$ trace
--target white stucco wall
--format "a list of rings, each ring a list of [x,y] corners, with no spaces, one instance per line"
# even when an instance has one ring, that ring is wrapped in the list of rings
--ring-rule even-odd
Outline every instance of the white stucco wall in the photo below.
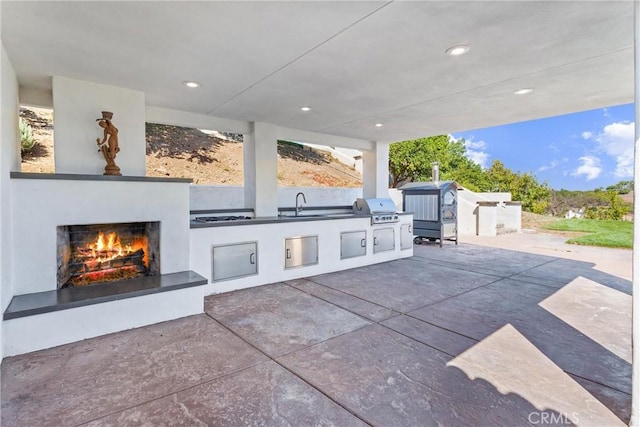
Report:
[[[0,255],[0,306],[2,313],[6,309],[13,295],[12,268],[13,269],[12,232],[11,190],[9,177],[10,171],[16,171],[20,168],[18,117],[18,83],[14,69],[2,44],[1,49],[0,80],[1,109],[0,126]],[[3,326],[0,326],[0,361],[3,356],[4,339]]]
[[[295,200],[298,192],[303,192],[306,198],[307,202],[304,206],[341,206],[352,205],[356,198],[362,197],[362,188],[339,188],[317,187],[278,187],[278,207],[295,207]]]
[[[294,207],[296,194],[301,191],[305,194],[307,201],[306,206],[352,205],[356,198],[362,197],[362,188],[356,188],[300,187],[278,187],[277,207]],[[190,185],[190,210],[223,209],[233,209],[244,208],[244,187],[236,186],[216,186]]]
[[[511,201],[512,197],[510,192],[481,192],[473,193],[467,190],[467,192],[473,194],[483,201],[493,201],[503,203],[507,201]]]
[[[220,209],[235,209],[244,208],[244,187],[240,186],[190,185],[190,197],[189,210]]]
[[[511,201],[511,193],[505,192],[488,192],[478,193],[465,189],[458,191],[458,233],[461,235],[478,235],[479,232],[478,227],[478,202],[499,202],[504,212],[504,202]],[[484,209],[485,215],[494,216],[496,217],[495,221],[485,218],[483,224],[497,224],[497,207],[493,207],[493,211],[490,209]],[[485,233],[495,233],[495,231],[482,230],[483,235],[488,235]]]
[[[76,180],[36,179],[12,179],[12,200],[15,262],[13,267],[15,284],[15,295],[55,290],[57,269],[56,256],[56,227],[60,225],[160,221],[160,247],[161,257],[160,266],[162,274],[189,270],[189,196],[188,183]]]
[[[113,123],[118,129],[120,151],[117,155],[116,162],[124,176],[142,176],[146,175],[145,164],[146,149],[145,132],[145,96],[143,92],[58,76],[54,76],[52,81],[53,89],[53,104],[55,116],[54,139],[55,163],[56,173],[97,174],[102,176],[106,163],[103,156],[98,150],[95,139],[103,137],[103,129],[98,126],[96,119],[101,118],[101,111],[113,112]]]

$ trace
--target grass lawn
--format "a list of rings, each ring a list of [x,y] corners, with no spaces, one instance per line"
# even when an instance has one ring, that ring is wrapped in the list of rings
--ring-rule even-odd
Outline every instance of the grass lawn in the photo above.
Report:
[[[543,228],[554,230],[590,233],[580,237],[569,239],[567,243],[572,244],[632,249],[633,223],[628,221],[599,220],[583,219],[562,219],[547,225]]]

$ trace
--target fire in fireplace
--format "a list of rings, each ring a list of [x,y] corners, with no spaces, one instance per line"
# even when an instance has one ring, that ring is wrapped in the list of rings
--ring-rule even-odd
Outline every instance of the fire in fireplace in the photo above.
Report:
[[[100,283],[118,281],[159,274],[159,222],[138,222],[130,223],[79,225],[69,225],[57,227],[58,288],[83,286]]]

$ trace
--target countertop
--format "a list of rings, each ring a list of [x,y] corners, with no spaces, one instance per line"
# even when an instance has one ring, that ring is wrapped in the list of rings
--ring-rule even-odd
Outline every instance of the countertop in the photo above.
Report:
[[[190,224],[190,228],[194,229],[199,228],[224,227],[229,226],[238,226],[255,225],[279,223],[301,222],[334,220],[355,219],[371,218],[371,215],[358,215],[350,213],[345,213],[341,214],[325,214],[313,215],[287,216],[260,217],[249,219],[232,220],[211,222],[205,223],[191,220]],[[406,213],[402,212],[396,214],[400,216],[412,215],[412,213]]]

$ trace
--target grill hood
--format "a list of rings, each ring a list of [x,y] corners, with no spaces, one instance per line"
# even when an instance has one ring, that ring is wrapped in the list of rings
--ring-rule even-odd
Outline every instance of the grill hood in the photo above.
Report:
[[[389,198],[357,198],[353,205],[353,212],[357,214],[368,215],[396,213],[396,204]]]

